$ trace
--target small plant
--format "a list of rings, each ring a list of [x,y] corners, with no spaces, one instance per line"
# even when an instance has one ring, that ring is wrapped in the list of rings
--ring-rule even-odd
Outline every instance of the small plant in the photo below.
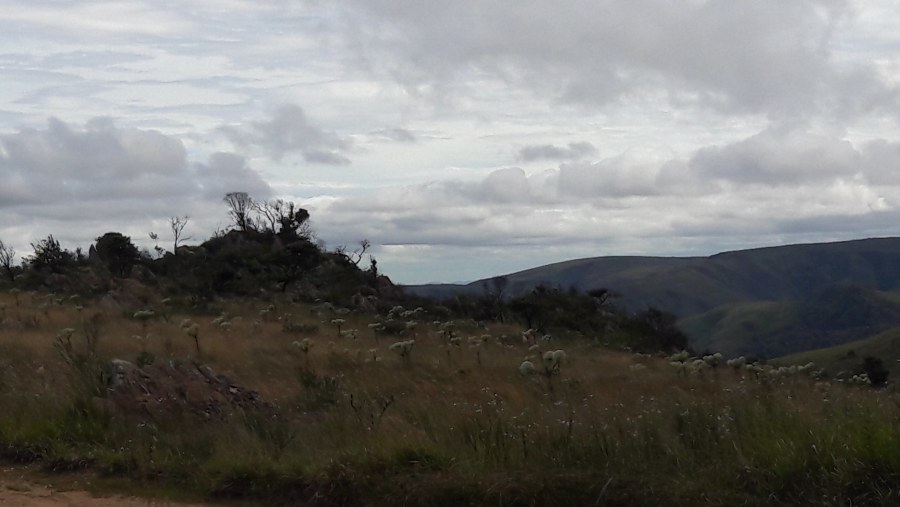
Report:
[[[337,336],[341,336],[342,332],[341,330],[343,325],[346,323],[345,319],[340,318],[336,318],[336,319],[331,320],[331,324],[336,326],[337,328]]]
[[[411,352],[415,342],[414,338],[409,340],[407,340],[396,342],[389,346],[389,350],[390,350],[396,353],[400,356],[402,360],[409,361],[411,356]]]
[[[297,341],[292,342],[292,345],[304,355],[305,364],[307,369],[309,368],[309,353],[314,343],[310,338],[304,338],[303,340]]]
[[[141,326],[143,335],[147,336],[147,328],[150,320],[154,318],[156,315],[154,311],[145,309],[146,310],[140,310],[135,312],[132,317],[136,320],[139,321]]]
[[[201,349],[199,343],[199,326],[194,322],[189,319],[186,319],[182,321],[180,326],[184,333],[194,341],[196,353],[198,358],[201,357]]]
[[[360,399],[351,393],[349,396],[349,404],[359,424],[365,429],[370,432],[376,432],[389,408],[394,404],[395,400],[394,395],[367,397]]]

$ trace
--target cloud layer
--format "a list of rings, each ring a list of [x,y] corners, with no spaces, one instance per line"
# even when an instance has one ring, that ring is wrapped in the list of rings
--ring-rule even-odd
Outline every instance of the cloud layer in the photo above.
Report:
[[[44,3],[0,0],[0,205],[0,238],[27,254],[28,244],[50,233],[81,247],[107,230],[120,230],[144,241],[148,230],[160,233],[168,216],[190,214],[194,238],[229,225],[220,197],[230,191],[292,199],[310,209],[319,236],[333,246],[371,239],[381,267],[400,281],[464,280],[579,256],[610,254],[705,254],[746,246],[895,234],[900,185],[899,16],[891,0],[833,0],[563,1],[395,0],[298,1],[198,0],[185,7],[146,1]]]

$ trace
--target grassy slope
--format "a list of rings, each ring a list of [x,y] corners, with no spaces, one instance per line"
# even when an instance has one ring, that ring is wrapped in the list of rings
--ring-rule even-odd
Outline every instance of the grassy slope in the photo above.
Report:
[[[309,503],[320,505],[793,505],[810,497],[835,503],[897,503],[899,493],[887,486],[900,472],[900,435],[894,426],[900,412],[888,393],[836,385],[820,393],[805,376],[772,380],[724,370],[682,377],[665,361],[599,348],[590,340],[554,342],[543,346],[567,350],[569,358],[558,375],[521,377],[516,370],[523,358],[536,355],[518,339],[520,329],[507,326],[481,329],[460,321],[460,336],[491,334],[485,347],[445,347],[435,327],[422,322],[409,362],[387,351],[392,339],[374,336],[366,327],[372,316],[348,315],[343,327],[360,329],[357,340],[339,336],[330,316],[315,316],[308,307],[276,302],[277,316],[253,323],[269,302],[250,301],[222,303],[233,324],[227,331],[212,324],[212,317],[175,311],[144,326],[130,318],[132,310],[49,304],[43,297],[2,295],[6,324],[25,324],[24,329],[0,332],[0,458],[36,461],[51,469],[88,468],[107,476],[219,498],[246,498],[267,505]],[[83,397],[75,388],[73,373],[52,349],[56,332],[94,314],[102,315],[98,356],[133,359],[143,347],[132,335],[151,333],[147,349],[160,356],[186,361],[193,354],[191,341],[177,327],[183,316],[198,321],[204,362],[278,405],[277,418],[244,412],[222,420],[203,421],[175,414],[116,412],[116,408]],[[285,320],[320,327],[309,336],[283,332]],[[290,342],[306,336],[315,341],[307,357]]]
[[[900,298],[895,294],[849,285],[835,285],[803,302],[757,302],[722,306],[704,314],[684,319],[679,324],[693,339],[692,346],[698,350],[715,350],[731,356],[760,354],[765,357],[775,357],[799,351],[820,348],[823,344],[834,345],[867,337],[900,323]]]
[[[890,372],[890,378],[900,377],[900,327],[895,327],[862,340],[855,341],[833,347],[806,351],[777,358],[772,362],[778,364],[804,364],[811,361],[831,375],[835,375],[841,372],[852,372],[857,371],[865,357],[872,356],[881,359],[884,365]]]

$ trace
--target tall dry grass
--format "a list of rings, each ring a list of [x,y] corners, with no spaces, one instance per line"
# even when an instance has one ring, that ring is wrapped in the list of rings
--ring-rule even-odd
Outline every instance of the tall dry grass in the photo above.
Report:
[[[126,310],[26,294],[0,296],[6,323],[0,337],[0,441],[5,460],[37,461],[52,469],[86,468],[110,475],[222,497],[254,499],[264,504],[304,502],[331,505],[538,505],[588,504],[699,505],[889,504],[897,502],[900,473],[900,410],[895,393],[813,381],[809,377],[759,378],[749,372],[720,368],[693,375],[680,375],[665,360],[606,349],[589,340],[538,343],[539,350],[529,350],[514,325],[482,327],[459,321],[460,345],[449,345],[437,325],[424,320],[406,337],[417,340],[407,360],[388,349],[397,337],[380,336],[368,327],[374,315],[342,315],[341,330],[357,329],[356,338],[340,335],[331,315],[304,305],[275,302],[275,311],[267,311],[270,302],[230,301],[201,316],[160,302],[151,305],[158,316],[143,323]],[[196,360],[256,391],[278,408],[274,414],[240,411],[225,420],[204,421],[182,416],[121,414],[78,388],[77,375],[54,348],[60,328],[74,327],[73,347],[84,352],[87,323],[97,335],[93,354],[102,362],[116,357],[136,362],[143,351],[159,361]],[[539,364],[541,351],[564,348],[568,357],[558,374],[522,376],[517,367],[527,357]],[[191,318],[199,327],[200,356],[180,324]],[[470,348],[467,338],[489,335],[484,344]],[[293,343],[305,338],[313,344],[305,353]],[[223,311],[229,326],[214,323]]]

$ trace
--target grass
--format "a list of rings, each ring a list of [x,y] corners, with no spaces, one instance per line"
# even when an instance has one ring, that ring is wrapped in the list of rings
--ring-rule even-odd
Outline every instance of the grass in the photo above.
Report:
[[[832,347],[808,351],[777,358],[772,362],[787,364],[804,364],[810,361],[825,369],[829,374],[834,375],[843,372],[844,377],[860,369],[864,358],[870,356],[881,359],[890,373],[890,378],[900,377],[900,332],[900,328],[896,327],[868,338]]]
[[[682,377],[664,361],[595,346],[600,340],[560,341],[543,348],[565,349],[569,358],[558,375],[522,377],[516,368],[524,358],[538,354],[522,344],[516,326],[477,327],[474,323],[458,322],[460,336],[492,335],[476,354],[466,343],[448,347],[435,326],[424,321],[415,330],[415,346],[407,361],[387,349],[398,338],[376,335],[367,327],[373,316],[345,314],[342,329],[359,329],[356,340],[339,336],[330,315],[316,315],[311,307],[275,302],[278,311],[258,317],[269,302],[228,301],[208,315],[195,315],[173,308],[144,325],[132,318],[133,310],[105,309],[86,301],[80,311],[67,302],[42,307],[43,296],[20,294],[18,304],[4,294],[8,322],[0,340],[0,458],[8,462],[29,463],[49,471],[99,474],[113,484],[134,484],[135,490],[259,504],[370,505],[875,505],[897,503],[900,468],[900,406],[894,393],[840,385],[822,385],[802,376],[771,380],[722,368]],[[273,407],[272,411],[237,410],[225,417],[206,420],[186,414],[125,412],[90,390],[85,371],[66,364],[53,346],[59,328],[76,327],[72,349],[101,365],[113,357],[134,361],[142,351],[153,353],[157,361],[198,359],[241,385],[257,390]],[[194,343],[178,326],[185,317],[199,324],[200,359]],[[94,323],[97,340],[92,350],[85,342],[84,322]],[[292,344],[304,337],[314,342],[307,355]],[[211,322],[222,310],[229,317],[228,329]]]

